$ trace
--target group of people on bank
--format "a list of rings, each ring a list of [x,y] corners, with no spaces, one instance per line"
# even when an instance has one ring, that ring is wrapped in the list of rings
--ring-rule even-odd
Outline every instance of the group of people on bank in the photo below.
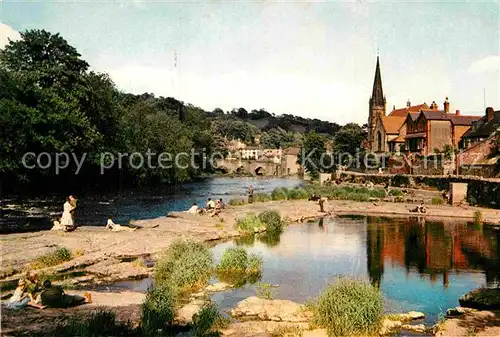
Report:
[[[33,270],[26,272],[26,276],[21,278],[18,283],[13,295],[9,299],[5,307],[7,309],[21,309],[30,306],[38,309],[53,308],[65,308],[72,307],[88,303],[92,303],[92,299],[90,293],[84,293],[84,296],[66,294],[61,286],[53,285],[51,281],[47,279],[41,283],[37,273]]]
[[[221,213],[222,209],[226,208],[225,204],[221,198],[215,201],[210,198],[208,198],[205,207],[199,207],[197,202],[195,201],[191,207],[186,211],[189,214],[207,214],[210,216],[215,216]]]

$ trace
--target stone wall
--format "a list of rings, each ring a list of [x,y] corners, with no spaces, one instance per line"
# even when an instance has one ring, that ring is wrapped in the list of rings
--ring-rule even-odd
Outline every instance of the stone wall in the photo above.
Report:
[[[442,191],[449,191],[451,182],[460,182],[468,184],[467,193],[467,202],[472,205],[476,205],[486,207],[500,209],[500,179],[490,179],[468,176],[440,176],[418,175],[381,174],[363,174],[351,172],[342,172],[340,175],[340,180],[345,182],[358,183],[362,184],[369,182],[385,185],[390,182],[391,186],[397,187],[422,188],[436,189]]]

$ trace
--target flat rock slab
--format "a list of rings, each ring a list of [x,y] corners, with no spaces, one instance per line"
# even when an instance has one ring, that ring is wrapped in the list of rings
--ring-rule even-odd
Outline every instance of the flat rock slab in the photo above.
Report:
[[[460,317],[447,319],[436,327],[435,337],[468,337],[472,336],[483,337],[496,337],[500,336],[500,311],[470,311],[465,313]]]
[[[287,322],[265,321],[247,321],[241,322],[231,323],[227,328],[222,331],[223,336],[238,337],[272,336],[278,336],[277,331],[294,331],[293,329],[297,329],[295,331],[306,330],[310,327],[308,323],[291,323]]]
[[[177,322],[184,325],[184,324],[188,324],[192,323],[193,320],[193,316],[199,312],[205,303],[205,300],[196,299],[180,308],[177,312],[176,321]]]
[[[236,307],[229,312],[234,317],[256,317],[261,320],[269,321],[288,322],[308,322],[312,317],[312,312],[305,310],[303,306],[292,301],[286,300],[272,300],[262,299],[255,296],[252,296],[238,303]]]

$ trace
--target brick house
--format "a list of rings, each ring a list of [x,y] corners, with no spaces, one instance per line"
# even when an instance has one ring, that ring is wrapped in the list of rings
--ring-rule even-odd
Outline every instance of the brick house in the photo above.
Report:
[[[496,111],[492,107],[488,107],[485,112],[484,116],[478,120],[473,122],[471,127],[463,136],[460,148],[468,148],[489,138],[500,126],[500,110]]]

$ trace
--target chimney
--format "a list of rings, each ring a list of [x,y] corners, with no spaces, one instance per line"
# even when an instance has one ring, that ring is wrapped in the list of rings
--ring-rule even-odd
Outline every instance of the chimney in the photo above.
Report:
[[[408,109],[409,108],[411,107],[411,103],[409,99],[408,100],[406,105]]]
[[[456,110],[456,115],[459,116],[460,114],[460,110]]]
[[[393,111],[396,110],[395,107],[395,105],[393,105]]]
[[[449,106],[450,104],[448,100],[448,97],[446,97],[444,104],[444,109],[445,113],[449,113]]]
[[[437,105],[435,101],[433,101],[431,105],[431,109],[433,110],[437,110]]]
[[[493,120],[494,116],[494,109],[492,107],[488,107],[487,109],[486,107],[486,114],[487,120],[488,122],[492,120]]]

